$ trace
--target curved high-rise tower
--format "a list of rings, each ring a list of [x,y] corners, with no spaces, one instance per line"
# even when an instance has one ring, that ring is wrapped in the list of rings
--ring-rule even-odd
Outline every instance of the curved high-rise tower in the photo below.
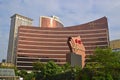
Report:
[[[40,19],[40,25],[39,26],[43,28],[43,27],[46,28],[59,28],[64,27],[62,23],[57,16],[53,16],[49,17],[45,16],[41,16]]]
[[[52,60],[56,62],[58,64],[65,64],[67,60],[66,59],[66,55],[70,53],[71,51],[69,48],[68,39],[69,37],[73,37],[80,36],[81,38],[82,43],[83,43],[85,48],[85,52],[86,58],[93,53],[96,47],[104,48],[105,47],[109,46],[109,36],[107,19],[108,18],[104,17],[103,18],[80,25],[67,27],[62,27],[64,26],[60,23],[59,25],[54,25],[54,26],[50,24],[50,20],[47,21],[48,18],[44,18],[46,19],[42,21],[41,27],[23,26],[19,26],[18,39],[16,53],[16,65],[18,68],[19,69],[32,69],[32,64],[37,61],[46,62],[50,60]]]

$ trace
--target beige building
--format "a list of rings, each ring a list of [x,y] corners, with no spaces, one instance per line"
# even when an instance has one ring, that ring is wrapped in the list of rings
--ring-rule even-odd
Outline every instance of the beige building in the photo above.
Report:
[[[18,14],[13,14],[15,15],[11,16],[11,23],[10,27],[9,40],[8,47],[7,58],[7,62],[12,63],[14,63],[15,59],[14,61],[15,57],[16,44],[18,29],[18,27],[22,25],[24,25],[28,26],[26,25],[31,26],[32,24],[32,22],[33,20],[29,18]]]
[[[120,39],[116,39],[118,40],[114,40],[110,41],[110,46],[113,51],[120,51]]]

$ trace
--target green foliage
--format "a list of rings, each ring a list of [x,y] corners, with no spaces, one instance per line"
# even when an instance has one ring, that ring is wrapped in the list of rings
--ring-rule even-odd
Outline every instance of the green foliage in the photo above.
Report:
[[[70,64],[67,63],[62,66],[60,66],[56,64],[54,63],[56,62],[50,61],[48,62],[47,63],[43,65],[43,63],[37,62],[35,63],[33,69],[34,67],[34,71],[39,70],[41,70],[39,72],[35,72],[36,80],[66,80],[75,79],[76,76],[76,80],[77,79],[79,72],[80,74],[81,68],[82,67],[78,67],[78,66],[74,68],[71,67]]]
[[[54,80],[54,76],[59,73],[63,71],[62,70],[61,67],[56,64],[52,61],[50,61],[46,64],[45,68],[45,72],[46,80]]]
[[[65,65],[60,66],[56,64],[52,61],[47,62],[46,64],[39,62],[34,63],[33,66],[33,72],[31,73],[27,73],[27,72],[23,70],[19,72],[19,76],[24,77],[25,80],[30,80],[35,77],[35,80],[120,80],[120,52],[112,52],[112,50],[108,48],[104,49],[97,48],[94,53],[94,55],[90,56],[90,59],[88,63],[86,63],[85,67],[83,69],[79,66],[71,67],[70,64],[66,63]]]
[[[25,78],[23,79],[26,80],[34,80],[34,76],[36,75],[32,72],[30,73],[26,73],[28,72],[24,70],[20,70],[19,72],[18,70],[18,76]]]
[[[67,63],[63,65],[62,68],[64,72],[69,71],[71,69],[71,65],[68,63]]]
[[[33,66],[35,72],[36,71],[35,73],[36,75],[36,80],[40,80],[39,79],[43,80],[47,80],[47,79],[51,80],[55,77],[52,77],[61,72],[62,72],[62,68],[54,63],[55,62],[49,61],[48,63],[44,64],[40,62],[38,62],[33,65],[34,67]]]
[[[89,69],[89,71],[93,73],[90,74],[92,74],[91,78],[93,79],[91,80],[119,80],[120,78],[119,76],[120,72],[120,53],[118,52],[112,52],[112,50],[110,48],[104,49],[97,48],[95,51],[94,55],[90,56],[90,61],[91,62],[87,63],[85,68]]]
[[[24,78],[24,80],[34,80],[34,73],[33,72],[31,73],[27,73],[27,74]]]
[[[22,70],[18,72],[18,74],[20,77],[24,77],[25,78],[27,74],[28,73],[24,70]]]
[[[95,62],[98,62],[101,66],[105,67],[109,68],[107,67],[111,68],[116,67],[120,67],[120,62],[119,57],[120,59],[120,54],[117,52],[112,52],[112,50],[108,48],[109,49],[103,49],[97,48],[95,51],[95,53],[92,57],[91,55],[91,59]]]
[[[45,64],[40,62],[36,62],[34,63],[33,64],[33,69],[37,71],[44,69]]]

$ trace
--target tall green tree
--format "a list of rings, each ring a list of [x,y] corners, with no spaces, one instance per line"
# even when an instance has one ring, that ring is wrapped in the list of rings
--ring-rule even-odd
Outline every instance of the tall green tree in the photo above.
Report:
[[[52,61],[49,61],[46,65],[45,69],[46,68],[45,72],[46,78],[46,80],[54,80],[54,77],[52,76],[54,76],[62,71],[61,68],[62,67],[60,67]]]
[[[95,80],[120,80],[117,78],[120,78],[120,74],[119,76],[120,72],[120,53],[118,52],[111,52],[113,51],[109,48],[103,49],[97,48],[95,51],[94,56],[93,54],[90,58],[90,62],[86,64],[86,67],[84,68],[88,68],[92,75],[92,79]],[[116,75],[114,74],[117,73]]]
[[[104,67],[111,68],[120,67],[120,53],[118,52],[112,52],[112,50],[110,48],[104,49],[97,48],[95,51],[95,54],[92,56],[91,57],[92,61],[99,63],[100,65]]]

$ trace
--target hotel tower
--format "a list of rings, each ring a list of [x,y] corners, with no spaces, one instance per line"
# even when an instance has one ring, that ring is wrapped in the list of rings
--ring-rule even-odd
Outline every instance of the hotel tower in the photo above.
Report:
[[[31,26],[32,24],[32,19],[29,18],[18,14],[14,14],[16,15],[11,16],[11,23],[10,27],[9,40],[8,46],[7,57],[7,62],[11,63],[15,63],[16,47],[17,49],[16,44],[17,46],[17,39],[18,31],[18,27],[22,25],[27,25]]]
[[[16,42],[13,43],[17,45],[15,46],[14,47],[15,54],[14,52],[15,58],[16,66],[18,69],[22,69],[31,70],[32,68],[33,63],[37,61],[41,61],[41,62],[45,63],[51,60],[60,65],[65,64],[67,61],[67,55],[71,53],[72,51],[69,44],[69,39],[72,37],[80,36],[80,40],[82,41],[78,41],[78,43],[82,43],[84,45],[85,51],[85,60],[87,59],[89,55],[92,55],[97,46],[98,47],[102,48],[110,46],[109,45],[109,38],[108,25],[107,18],[105,17],[83,24],[74,26],[64,27],[62,23],[59,19],[58,17],[54,16],[50,17],[42,16],[40,19],[40,26],[38,27],[26,25],[22,25],[18,28],[18,32],[17,37],[18,35]],[[11,57],[12,59],[14,58],[12,57]]]

